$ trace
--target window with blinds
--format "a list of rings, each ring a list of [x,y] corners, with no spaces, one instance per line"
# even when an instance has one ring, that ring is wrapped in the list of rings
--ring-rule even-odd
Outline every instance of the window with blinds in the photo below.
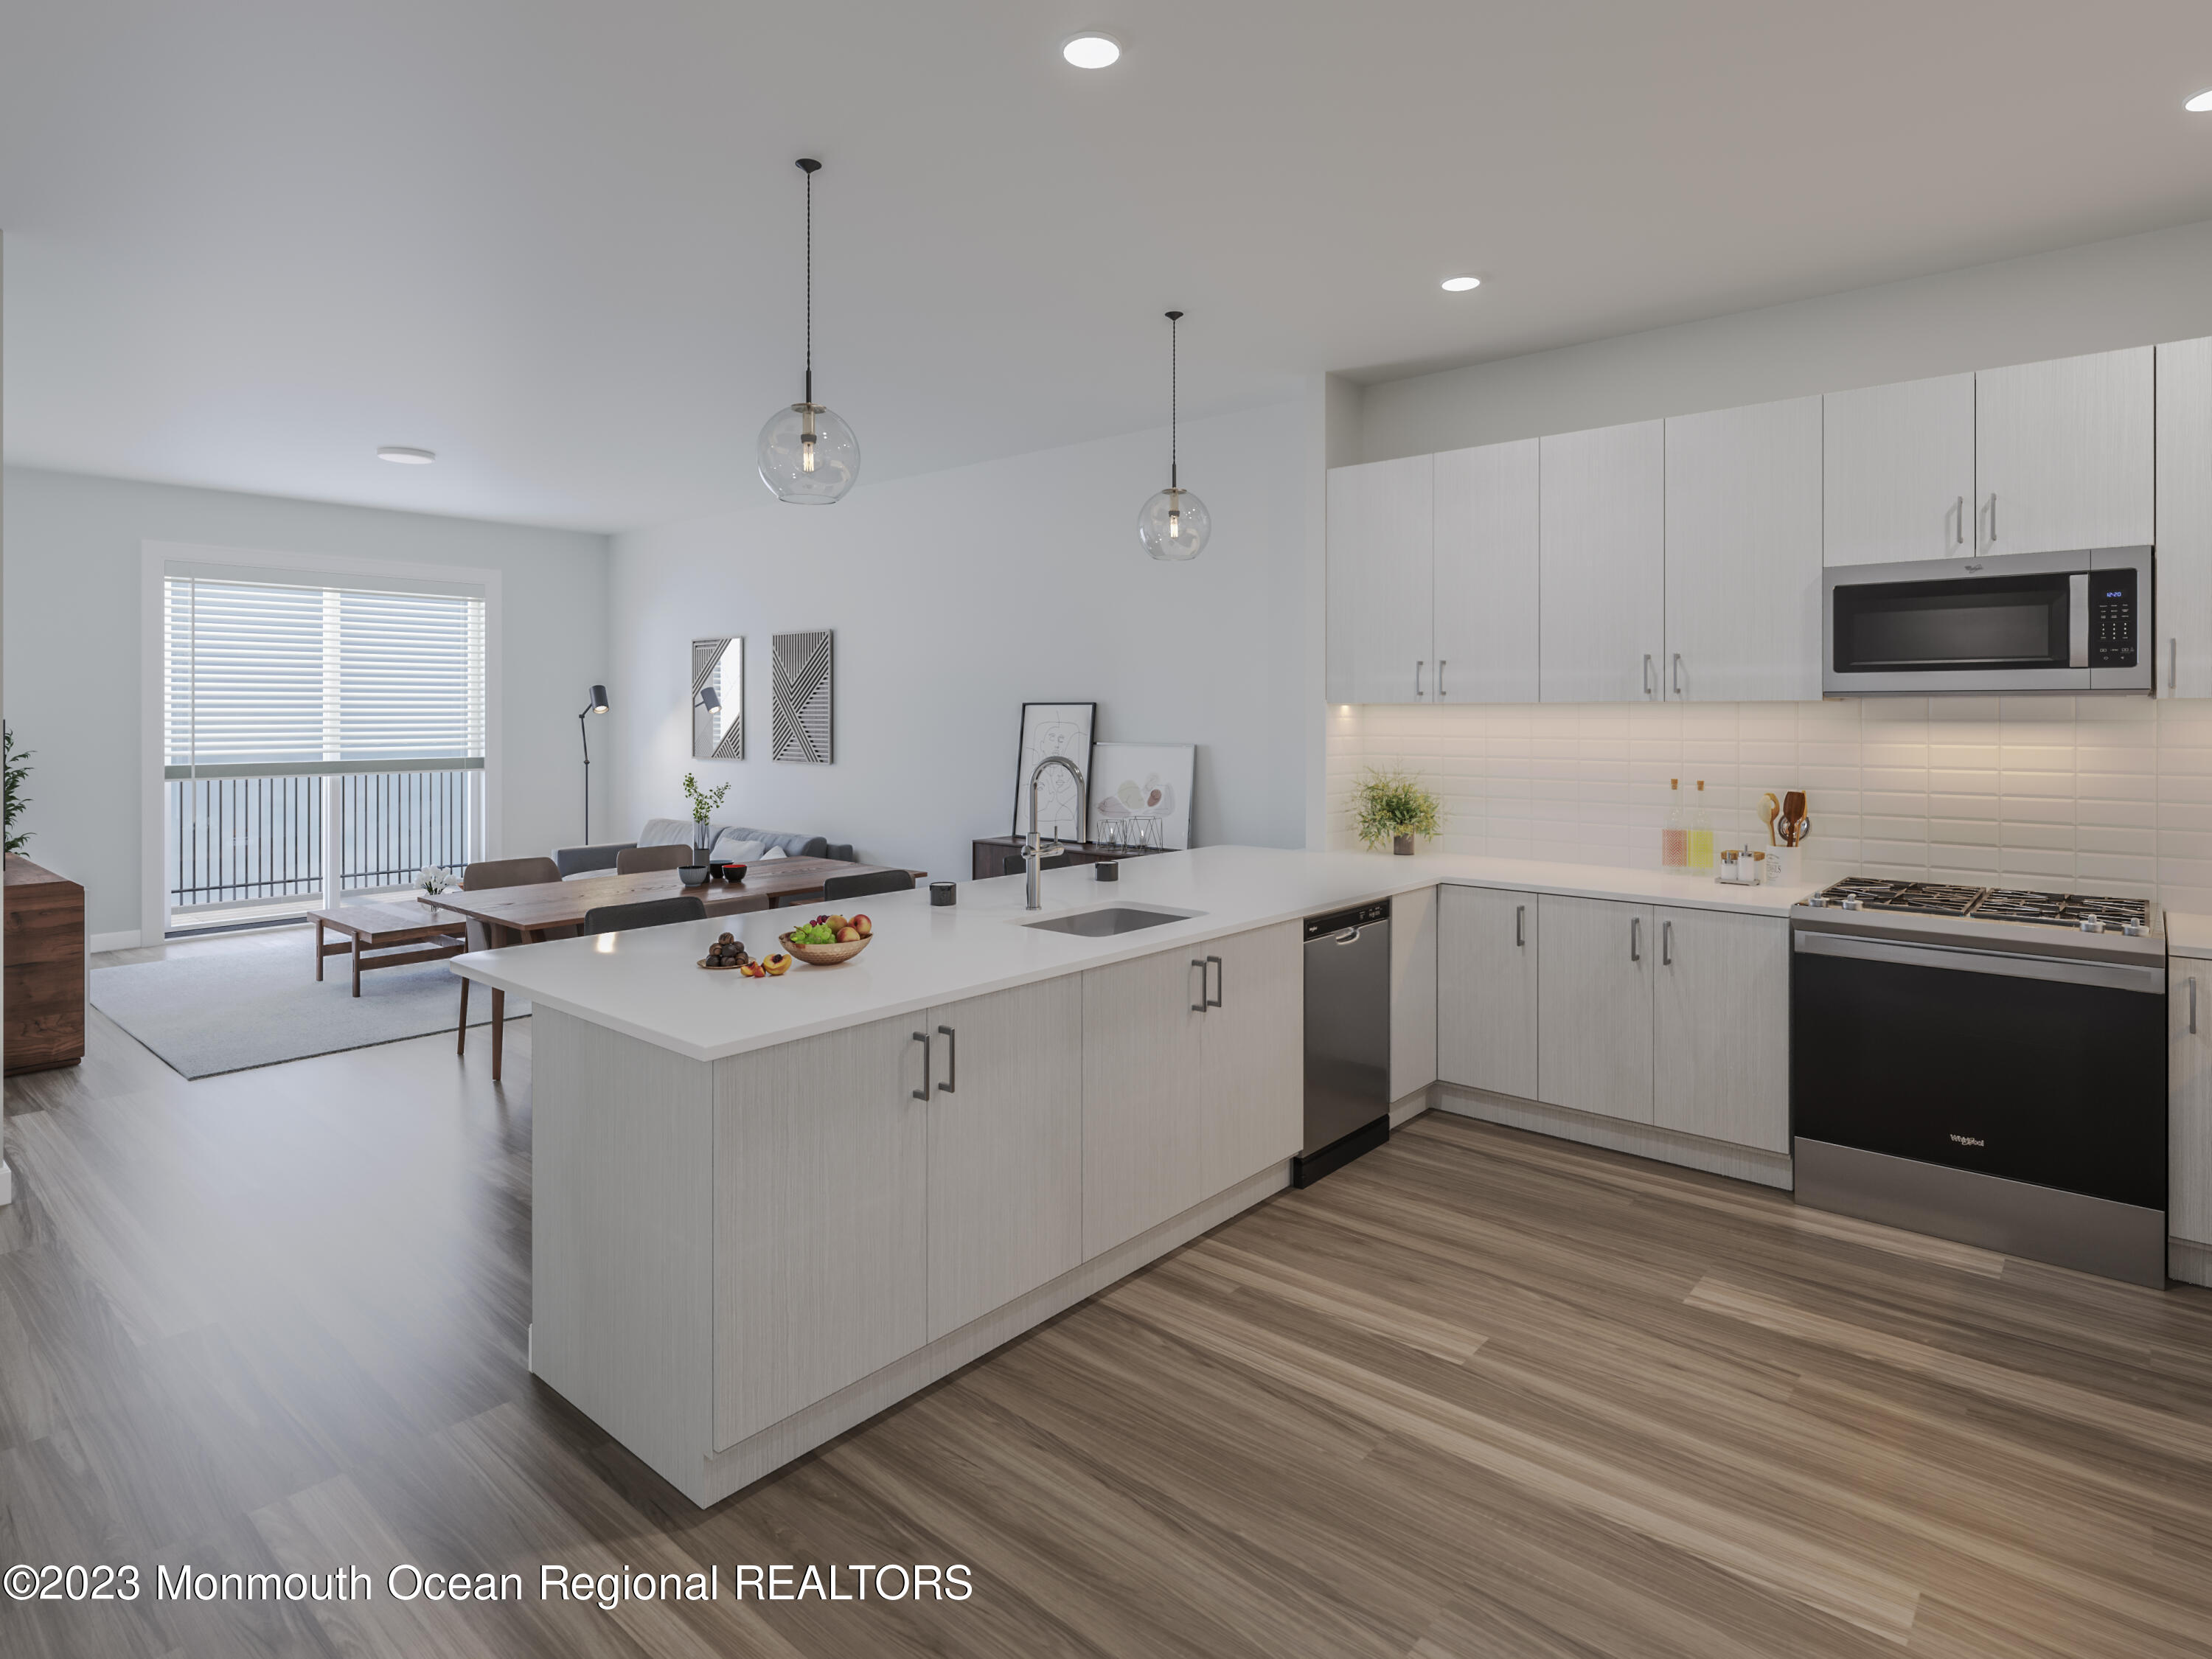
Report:
[[[485,605],[482,595],[462,592],[416,592],[347,585],[313,586],[171,573],[166,579],[165,692],[166,775],[171,779],[482,769],[485,753]]]

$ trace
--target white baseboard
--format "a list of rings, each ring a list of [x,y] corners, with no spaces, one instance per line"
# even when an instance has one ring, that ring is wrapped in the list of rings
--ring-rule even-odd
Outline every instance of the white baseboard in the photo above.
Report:
[[[90,934],[88,943],[88,952],[95,953],[137,948],[141,945],[143,934],[139,929]]]
[[[12,1170],[3,1159],[0,1159],[0,1207],[7,1205],[12,1201]]]
[[[1432,1108],[1434,1085],[1428,1085],[1409,1093],[1393,1104],[1389,1112],[1390,1126],[1394,1131]]]
[[[2168,1237],[2168,1276],[2172,1279],[2200,1285],[2212,1286],[2212,1245]]]
[[[1793,1162],[1789,1156],[1444,1083],[1433,1085],[1434,1105],[1444,1111],[1786,1190],[1793,1188]]]

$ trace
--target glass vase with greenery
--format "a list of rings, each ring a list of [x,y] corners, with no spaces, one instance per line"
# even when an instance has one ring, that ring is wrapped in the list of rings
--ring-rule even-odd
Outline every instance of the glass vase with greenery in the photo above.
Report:
[[[21,788],[28,775],[27,757],[32,751],[17,751],[11,728],[0,721],[0,775],[4,775],[4,805],[0,805],[0,813],[4,815],[4,852],[10,856],[22,854],[30,837],[29,832],[16,830],[17,819],[30,802]]]
[[[690,802],[695,826],[695,844],[703,849],[706,846],[706,830],[713,812],[720,807],[730,787],[727,781],[710,788],[700,785],[694,774],[687,772],[683,781],[683,788]]]
[[[1357,786],[1358,822],[1355,829],[1362,843],[1372,848],[1389,840],[1398,854],[1411,855],[1415,836],[1433,836],[1439,832],[1443,817],[1438,801],[1415,778],[1400,769],[1383,770],[1370,768]]]

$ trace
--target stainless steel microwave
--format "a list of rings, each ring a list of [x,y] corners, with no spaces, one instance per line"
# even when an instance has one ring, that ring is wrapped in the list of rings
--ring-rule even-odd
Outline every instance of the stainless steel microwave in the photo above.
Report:
[[[1824,571],[1822,690],[1826,696],[2051,692],[2149,692],[2154,682],[2154,550],[2138,547],[1831,568]]]

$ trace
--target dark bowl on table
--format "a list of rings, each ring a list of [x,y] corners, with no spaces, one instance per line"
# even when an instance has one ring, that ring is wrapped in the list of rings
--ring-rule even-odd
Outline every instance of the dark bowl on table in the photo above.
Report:
[[[722,880],[733,884],[742,884],[749,866],[743,863],[728,863],[717,866],[717,872]]]
[[[710,872],[709,866],[680,866],[678,871],[682,884],[687,887],[696,887],[704,885],[709,878]]]

